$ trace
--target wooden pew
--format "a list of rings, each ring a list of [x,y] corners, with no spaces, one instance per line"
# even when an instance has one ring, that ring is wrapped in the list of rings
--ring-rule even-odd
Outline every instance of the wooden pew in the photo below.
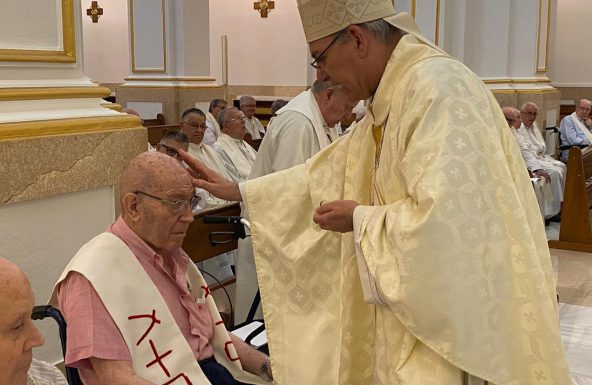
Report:
[[[590,209],[592,206],[592,146],[588,146],[584,150],[577,147],[572,147],[569,152],[567,171],[563,203],[562,208],[559,241],[549,241],[549,247],[554,248],[586,252],[592,252],[592,230],[590,216]]]
[[[240,216],[240,207],[238,202],[234,202],[229,204],[201,211],[194,215],[195,221],[189,226],[182,248],[194,262],[200,262],[220,254],[236,249],[239,242],[235,239],[228,243],[212,246],[209,241],[208,236],[211,232],[226,231],[230,232],[234,230],[232,224],[207,224],[203,223],[203,216],[208,215],[231,216]]]

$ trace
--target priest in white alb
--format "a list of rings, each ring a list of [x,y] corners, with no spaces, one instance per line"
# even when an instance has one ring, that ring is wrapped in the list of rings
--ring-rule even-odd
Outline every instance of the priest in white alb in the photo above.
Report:
[[[206,112],[206,124],[207,128],[204,137],[203,142],[211,146],[216,142],[221,133],[219,125],[217,121],[217,117],[220,111],[227,107],[227,102],[223,99],[212,99],[210,102],[208,112]]]
[[[583,147],[588,146],[592,143],[592,134],[590,130],[592,127],[592,121],[589,117],[591,109],[591,101],[586,99],[581,99],[578,103],[575,111],[570,115],[564,117],[560,123],[561,146],[567,146],[568,148],[562,150],[561,156],[563,160],[567,161],[569,150],[569,146],[579,146]]]
[[[246,134],[245,123],[246,118],[242,112],[234,107],[228,107],[220,112],[218,121],[221,127],[221,134],[217,141],[213,146],[216,151],[224,162],[226,171],[233,181],[244,181],[248,178],[255,161],[257,153],[250,145],[243,140]]]
[[[245,122],[246,132],[250,135],[252,140],[260,140],[265,133],[265,129],[257,117],[254,115],[256,111],[256,102],[254,98],[250,96],[242,96],[239,100],[239,106],[241,111],[246,116]]]
[[[532,102],[526,102],[521,109],[521,115],[522,123],[518,132],[532,153],[536,154],[536,159],[551,178],[550,184],[553,198],[549,212],[560,213],[563,200],[567,167],[563,162],[556,160],[546,153],[546,144],[541,132],[536,122],[538,114],[538,106]]]
[[[328,82],[315,81],[310,89],[301,93],[294,98],[285,106],[279,110],[268,127],[267,132],[261,144],[249,180],[286,169],[301,164],[318,152],[329,145],[339,137],[336,126],[342,119],[350,114],[354,103],[349,102],[338,86],[333,86]],[[239,255],[236,260],[237,276],[237,285],[235,307],[235,321],[240,322],[245,320],[252,304],[258,288],[256,274],[250,237],[239,240]],[[256,318],[261,318],[262,314],[259,307],[256,314]]]
[[[252,239],[274,374],[274,384],[355,385],[429,385],[493,384],[497,385],[570,384],[569,371],[560,337],[553,273],[544,228],[524,163],[495,97],[477,75],[424,38],[409,14],[395,14],[391,0],[336,1],[332,0],[301,0],[299,10],[318,80],[340,84],[351,101],[371,98],[365,118],[353,130],[313,156],[305,164],[236,185],[223,180],[193,160],[186,160],[198,178],[193,183],[225,198],[243,199],[250,218]]]

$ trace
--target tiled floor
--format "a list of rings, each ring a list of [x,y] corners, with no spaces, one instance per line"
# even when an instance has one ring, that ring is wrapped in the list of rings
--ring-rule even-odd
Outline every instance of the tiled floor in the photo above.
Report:
[[[552,249],[551,254],[555,260],[554,266],[558,271],[558,291],[560,299],[559,311],[561,335],[572,375],[573,385],[592,385],[592,254]],[[559,233],[559,223],[552,223],[546,229],[548,239],[558,239]]]

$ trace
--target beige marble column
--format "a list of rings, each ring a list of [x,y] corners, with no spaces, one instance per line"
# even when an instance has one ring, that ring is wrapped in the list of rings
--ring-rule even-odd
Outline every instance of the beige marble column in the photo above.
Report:
[[[39,2],[31,0],[2,1],[3,22],[0,26],[0,233],[1,255],[20,265],[30,278],[39,305],[45,303],[61,271],[80,246],[106,228],[115,218],[118,199],[116,186],[120,172],[131,158],[146,148],[147,135],[138,118],[120,113],[117,105],[106,104],[102,98],[110,94],[110,89],[98,86],[82,74],[81,3],[73,0],[58,0],[39,6]],[[47,321],[40,325],[47,345],[34,351],[36,357],[52,362],[62,361],[55,325]]]

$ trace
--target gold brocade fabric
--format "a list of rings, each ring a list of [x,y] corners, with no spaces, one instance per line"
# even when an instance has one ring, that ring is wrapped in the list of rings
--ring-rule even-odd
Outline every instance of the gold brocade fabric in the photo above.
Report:
[[[497,102],[485,85],[462,64],[407,34],[396,46],[367,115],[352,132],[324,149],[304,165],[247,182],[247,205],[274,375],[276,385],[461,385],[461,370],[498,385],[562,385],[571,383],[560,336],[551,262],[539,209],[522,160]],[[321,201],[352,199],[367,207],[361,225],[356,228],[368,273],[376,282],[382,305],[363,302],[362,285],[369,277],[360,277],[353,235],[322,231],[312,221],[313,212]],[[384,127],[379,166],[375,169],[374,126]]]

